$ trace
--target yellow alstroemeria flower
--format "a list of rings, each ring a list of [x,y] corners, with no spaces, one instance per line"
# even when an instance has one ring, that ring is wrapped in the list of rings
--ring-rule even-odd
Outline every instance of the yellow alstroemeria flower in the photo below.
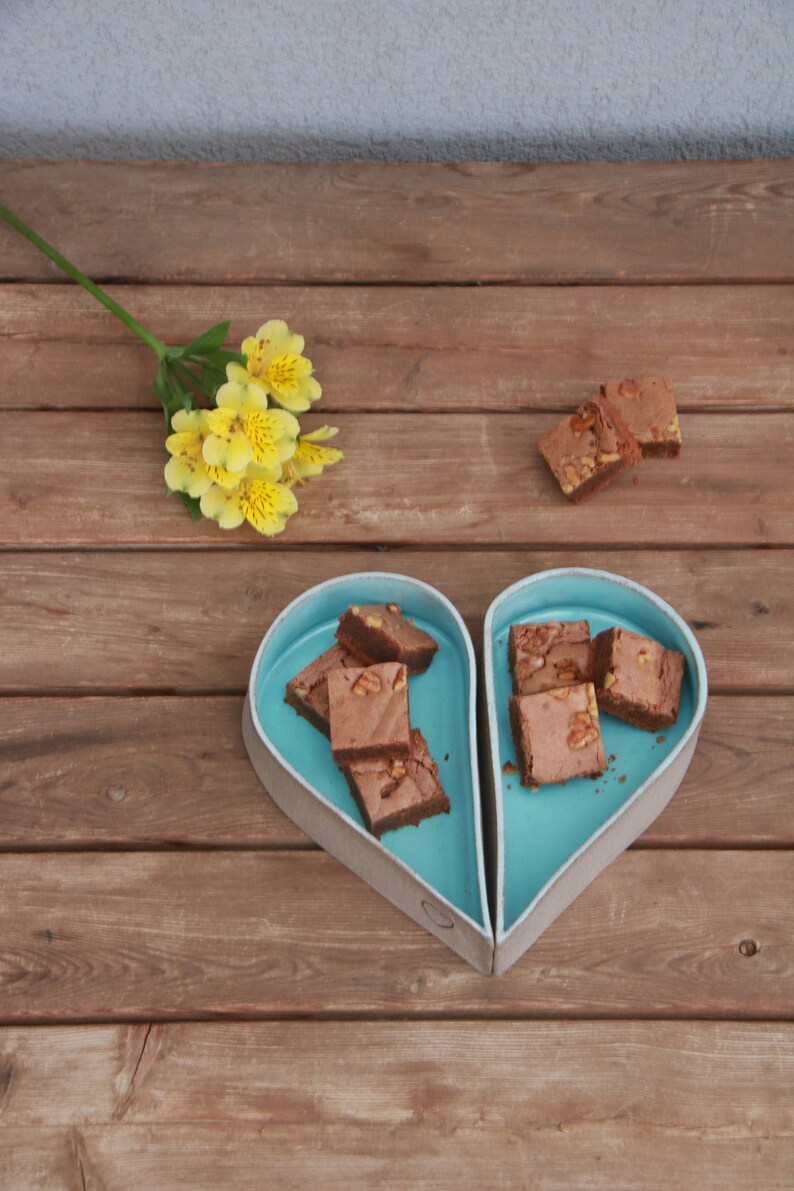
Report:
[[[204,416],[208,433],[203,446],[203,456],[206,464],[224,467],[243,476],[251,463],[266,468],[278,467],[294,454],[299,424],[292,414],[280,409],[267,410],[267,397],[258,386],[228,382],[218,390],[216,397],[217,408],[206,412]]]
[[[316,430],[299,436],[294,455],[283,466],[283,482],[290,485],[303,484],[307,478],[319,475],[325,466],[333,465],[344,457],[340,450],[318,445],[338,434],[338,428],[323,426]]]
[[[296,413],[308,410],[313,402],[321,396],[322,388],[312,374],[313,368],[311,361],[303,356],[304,338],[290,331],[286,323],[281,320],[270,320],[259,328],[256,335],[245,339],[240,347],[247,360],[246,368],[233,362],[227,365],[227,377],[231,382],[256,384],[278,404],[286,409]]]
[[[222,529],[235,529],[247,520],[259,533],[270,537],[282,532],[290,516],[298,510],[297,500],[291,490],[283,484],[264,477],[268,470],[254,468],[234,491],[226,491],[216,485],[212,487],[201,497],[201,510],[204,516],[216,520]]]
[[[165,466],[164,474],[168,488],[173,491],[184,492],[195,498],[201,497],[215,483],[224,488],[232,488],[238,484],[243,473],[234,473],[221,466],[208,465],[203,455],[203,446],[208,431],[205,421],[205,411],[199,410],[188,411],[181,410],[174,414],[171,424],[174,432],[166,440],[166,448],[172,457]]]

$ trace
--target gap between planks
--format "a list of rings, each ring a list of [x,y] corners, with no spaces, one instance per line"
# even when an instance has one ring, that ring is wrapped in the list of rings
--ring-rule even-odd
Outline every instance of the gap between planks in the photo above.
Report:
[[[520,405],[504,406],[494,409],[485,405],[451,410],[443,406],[426,405],[420,408],[410,407],[404,411],[406,416],[419,417],[453,413],[457,416],[469,415],[479,418],[484,417],[526,415],[533,413],[562,415],[573,412],[570,403],[549,403],[536,405],[528,409]],[[71,414],[83,414],[120,415],[136,410],[160,413],[162,408],[154,396],[150,405],[108,407],[99,405],[41,405],[34,407],[10,404],[0,408],[0,415],[25,413],[56,414],[67,412]],[[745,405],[717,405],[708,407],[708,414],[721,417],[756,415],[790,415],[793,411],[788,405],[749,403]],[[341,409],[335,409],[331,403],[321,409],[314,409],[314,413],[335,416],[340,413],[359,415],[378,415],[384,412],[383,406],[346,405]],[[677,402],[678,414],[692,415],[704,413],[702,406]]]
[[[102,698],[171,698],[175,699],[190,698],[243,698],[249,688],[229,686],[221,688],[161,687],[144,686],[136,687],[88,687],[54,686],[43,689],[35,689],[6,687],[0,690],[0,700],[24,698],[45,700],[59,698],[79,699]],[[713,684],[709,685],[709,697],[717,696],[738,699],[749,697],[774,698],[794,696],[794,686],[767,686],[747,687]]]
[[[784,1030],[794,1026],[794,1010],[791,1016],[732,1016],[697,1014],[640,1013],[634,1009],[629,1013],[608,1014],[600,1011],[564,1014],[552,1011],[533,1011],[530,1017],[503,1012],[477,1012],[446,1009],[437,1013],[420,1010],[407,1015],[405,1011],[317,1012],[298,1013],[276,1012],[197,1011],[195,1015],[184,1013],[159,1017],[133,1014],[76,1016],[33,1016],[23,1019],[0,1017],[0,1031],[22,1032],[30,1029],[38,1032],[96,1027],[105,1028],[132,1026],[148,1028],[229,1024],[327,1025],[334,1024],[397,1024],[409,1026],[422,1023],[437,1025],[445,1023],[478,1025],[503,1023],[528,1028],[538,1025],[545,1027],[558,1023],[563,1026],[593,1023],[622,1025],[660,1023],[747,1027],[777,1026]],[[487,976],[492,980],[501,980],[500,976]]]
[[[216,544],[211,541],[163,543],[95,544],[69,544],[46,543],[27,546],[22,544],[0,544],[0,555],[139,555],[168,553],[181,554],[241,555],[254,554],[271,558],[277,554],[313,556],[319,554],[332,555],[340,552],[378,556],[411,553],[423,554],[502,553],[506,551],[552,551],[559,554],[582,554],[582,544],[526,541],[492,542],[432,542],[390,541],[387,545],[341,540],[336,541],[285,543],[274,546],[268,539],[258,543],[248,540],[235,545],[221,541]],[[784,552],[792,550],[792,543],[780,542],[693,543],[669,542],[609,544],[588,538],[586,550],[612,555],[644,553],[651,554],[662,551],[684,554],[738,551],[755,554]]]
[[[681,275],[655,279],[651,277],[630,277],[561,279],[490,278],[466,280],[427,280],[420,277],[400,279],[383,278],[361,279],[344,278],[333,280],[308,275],[282,280],[264,277],[260,280],[184,279],[154,278],[96,273],[91,278],[96,284],[106,287],[113,285],[146,288],[177,289],[188,284],[199,289],[212,288],[234,290],[243,285],[287,290],[297,286],[329,290],[368,288],[385,289],[515,289],[553,290],[589,288],[602,289],[659,289],[675,287],[694,289],[711,287],[764,286],[786,287],[794,284],[794,274],[777,277],[734,275],[698,278]],[[61,276],[9,275],[0,273],[0,285],[42,285],[53,288],[74,286],[74,282]]]

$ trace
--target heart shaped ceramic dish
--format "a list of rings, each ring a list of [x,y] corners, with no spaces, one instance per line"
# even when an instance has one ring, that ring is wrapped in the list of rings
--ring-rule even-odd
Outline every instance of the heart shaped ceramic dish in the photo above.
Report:
[[[486,894],[476,731],[476,670],[472,643],[465,625],[453,605],[431,586],[406,576],[383,573],[358,573],[325,582],[304,592],[279,615],[264,638],[254,661],[244,715],[243,732],[251,761],[271,797],[292,820],[325,849],[482,972],[492,971],[493,935]],[[451,813],[426,820],[418,826],[389,832],[379,841],[367,832],[343,776],[332,760],[329,741],[283,701],[287,681],[333,643],[338,618],[350,604],[384,603],[396,602],[440,643],[439,651],[427,673],[409,679],[411,721],[425,736],[451,804]]]
[[[317,843],[482,972],[504,972],[610,861],[643,832],[673,796],[692,758],[705,709],[707,686],[705,664],[696,639],[676,612],[648,589],[606,572],[572,568],[541,573],[516,583],[493,602],[484,622],[485,695],[483,722],[490,742],[490,782],[481,800],[476,729],[476,669],[470,636],[456,609],[438,590],[410,577],[380,572],[351,574],[310,588],[279,615],[262,641],[254,662],[244,711],[243,734],[252,763],[268,792],[281,809]],[[394,603],[439,641],[440,649],[427,673],[410,679],[411,720],[426,737],[451,804],[451,812],[376,839],[366,831],[345,780],[333,761],[328,740],[284,703],[286,681],[332,644],[339,616],[351,604]],[[633,629],[685,654],[686,669],[677,724],[656,736],[602,714],[600,722],[610,769],[598,780],[579,779],[529,792],[519,786],[507,712],[511,683],[507,660],[507,637],[512,622],[587,619],[593,634],[615,625]],[[486,888],[486,860],[493,893],[493,926]],[[484,855],[483,819],[488,845]]]
[[[674,610],[651,591],[627,579],[604,571],[570,568],[538,573],[513,585],[494,600],[486,615],[484,641],[486,699],[491,757],[491,791],[485,805],[489,820],[489,866],[495,877],[494,973],[504,972],[598,874],[654,821],[680,785],[694,752],[706,705],[707,677],[702,652],[693,634]],[[614,625],[633,630],[685,655],[686,666],[677,724],[656,735],[602,713],[599,721],[610,768],[598,779],[577,779],[531,791],[520,787],[517,773],[509,771],[516,760],[509,724],[508,703],[511,687],[507,648],[509,626],[514,623],[586,619],[593,635]]]

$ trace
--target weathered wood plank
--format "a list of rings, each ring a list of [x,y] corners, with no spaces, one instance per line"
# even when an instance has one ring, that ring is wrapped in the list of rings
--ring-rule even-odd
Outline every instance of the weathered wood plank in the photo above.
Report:
[[[129,1175],[153,1191],[201,1191],[222,1185],[239,1190],[260,1188],[263,1169],[286,1191],[302,1191],[309,1184],[324,1185],[330,1164],[341,1174],[345,1186],[382,1187],[395,1191],[438,1188],[531,1186],[539,1191],[612,1191],[616,1186],[649,1191],[670,1177],[682,1188],[715,1188],[731,1191],[738,1184],[788,1191],[793,1147],[789,1139],[751,1138],[704,1146],[700,1136],[662,1135],[640,1128],[628,1140],[625,1127],[586,1123],[575,1141],[552,1125],[539,1139],[529,1122],[525,1133],[506,1126],[492,1138],[488,1123],[463,1122],[451,1137],[438,1127],[410,1122],[384,1139],[370,1130],[321,1130],[306,1145],[304,1128],[235,1130],[190,1128],[151,1131],[151,1142],[141,1130],[123,1132],[118,1147],[115,1130],[104,1130],[86,1146],[101,1181],[86,1185],[86,1191],[101,1191],[102,1186],[123,1188]]]
[[[89,274],[99,279],[222,282],[454,281],[571,282],[793,280],[794,254],[789,233],[794,205],[794,168],[791,161],[585,163],[562,165],[489,164],[417,165],[351,163],[311,165],[8,160],[0,163],[0,184],[5,202]],[[1,274],[8,279],[53,280],[59,276],[53,266],[10,228],[0,229]]]
[[[0,1186],[11,1191],[98,1191],[95,1183],[88,1184],[84,1177],[86,1169],[81,1168],[77,1147],[83,1143],[75,1129],[70,1131],[46,1127],[30,1129],[3,1128],[0,1149]]]
[[[2,1031],[0,1059],[10,1076],[5,1103],[0,1175],[15,1170],[2,1184],[21,1191],[31,1188],[196,1188],[328,1185],[328,1160],[334,1163],[335,1183],[356,1187],[505,1186],[658,1189],[662,1175],[680,1186],[734,1189],[738,1178],[757,1187],[784,1187],[792,1158],[791,1027],[732,1023],[598,1022],[322,1023],[159,1025],[155,1026],[62,1028]]]
[[[301,510],[288,526],[289,544],[538,545],[585,542],[596,545],[780,545],[794,542],[794,473],[789,464],[794,452],[794,418],[782,414],[688,415],[682,422],[686,445],[679,460],[647,460],[583,507],[574,507],[564,498],[536,446],[538,437],[557,421],[556,414],[431,414],[416,416],[369,413],[337,416],[345,463],[299,492]],[[264,543],[250,526],[229,535],[210,522],[193,523],[176,498],[166,501],[163,469],[166,459],[162,416],[155,413],[6,413],[0,424],[0,546],[174,545],[241,547]]]
[[[314,846],[266,796],[248,760],[240,734],[242,698],[236,697],[156,698],[6,699],[2,706],[3,738],[0,742],[0,849],[213,847],[281,848]],[[636,846],[754,847],[794,845],[794,803],[791,793],[794,704],[791,698],[716,697],[710,702],[694,762],[673,802]]]
[[[326,854],[318,852],[34,854],[0,856],[0,912],[4,925],[0,946],[0,1020],[7,1022],[184,1018],[223,1015],[253,1016],[354,1015],[483,1016],[729,1017],[783,1019],[792,1014],[794,871],[787,853],[636,850],[621,855],[504,977],[481,976]]]
[[[237,345],[269,316],[277,314],[302,332],[324,390],[322,413],[357,410],[572,409],[610,375],[673,374],[681,410],[790,407],[794,404],[791,359],[794,355],[794,287],[778,286],[514,288],[303,287],[299,288],[112,286],[111,293],[168,344],[187,342],[220,318],[233,318],[230,344]],[[152,389],[154,357],[79,287],[17,284],[0,287],[0,332],[5,338],[0,366],[0,408],[159,408]]]
[[[530,1187],[535,1191],[655,1191],[669,1180],[684,1191],[730,1191],[750,1185],[758,1191],[789,1191],[793,1148],[788,1137],[716,1135],[666,1130],[664,1124],[635,1127],[630,1122],[587,1120],[573,1128],[537,1125],[531,1117],[524,1126],[491,1127],[485,1105],[480,1119],[460,1123],[451,1135],[442,1120],[428,1125],[417,1116],[387,1131],[344,1123],[327,1127],[253,1125],[228,1127],[207,1125],[83,1128],[68,1135],[43,1129],[11,1130],[6,1142],[15,1152],[0,1159],[0,1176],[7,1168],[14,1176],[6,1183],[16,1191],[124,1191],[132,1185],[156,1191],[261,1191],[263,1183],[287,1191],[304,1191],[307,1186],[416,1191]]]
[[[392,1191],[530,1186],[535,1191],[655,1191],[670,1179],[683,1191],[734,1191],[738,1184],[762,1191],[789,1191],[793,1148],[788,1136],[668,1130],[664,1122],[635,1126],[630,1120],[590,1118],[567,1127],[565,1122],[542,1124],[531,1115],[521,1128],[490,1124],[486,1105],[475,1122],[462,1121],[451,1132],[445,1118],[428,1124],[418,1114],[387,1130],[360,1124],[215,1126],[199,1123],[171,1126],[89,1126],[69,1131],[42,1127],[4,1130],[4,1146],[0,1153],[0,1180],[14,1191],[121,1191],[138,1185],[154,1191],[261,1191],[264,1182],[285,1191],[304,1191],[308,1185],[369,1189],[376,1185]],[[330,1166],[337,1181],[329,1183]]]
[[[575,565],[607,568],[648,585],[668,601],[694,626],[705,652],[712,690],[789,690],[794,666],[794,615],[790,595],[793,554],[789,551],[517,551],[473,552],[387,551],[382,553],[267,550],[209,555],[203,552],[79,553],[6,554],[0,567],[0,595],[6,613],[0,623],[0,693],[155,690],[159,692],[242,690],[247,684],[251,663],[262,636],[282,608],[310,585],[341,574],[374,569],[407,573],[438,587],[454,602],[478,639],[488,604],[501,590],[521,578],[547,568]]]
[[[542,1022],[503,1021],[323,1022],[217,1022],[5,1028],[0,1031],[0,1061],[8,1088],[3,1103],[4,1127],[183,1124],[199,1121],[227,1125],[266,1122],[271,1126],[354,1125],[386,1130],[409,1122],[418,1107],[427,1125],[471,1121],[487,1104],[489,1125],[502,1129],[522,1121],[570,1129],[586,1120],[647,1127],[664,1122],[671,1132],[703,1130],[704,1140],[781,1135],[794,1127],[794,1103],[789,1093],[794,1078],[794,1027],[781,1023],[670,1021],[548,1021]]]

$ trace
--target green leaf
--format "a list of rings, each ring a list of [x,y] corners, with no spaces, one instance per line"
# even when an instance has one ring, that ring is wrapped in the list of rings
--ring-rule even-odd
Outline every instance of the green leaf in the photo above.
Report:
[[[162,362],[158,369],[154,382],[153,387],[163,407],[167,430],[171,430],[171,418],[176,411],[173,405],[173,401],[167,378],[167,370]]]
[[[193,497],[182,491],[180,495],[184,505],[190,513],[193,520],[196,521],[200,520],[202,515],[200,505],[200,499]]]
[[[180,380],[184,384],[193,385],[209,397],[214,397],[217,387],[212,383],[211,379],[207,379],[204,375],[204,371],[197,373],[192,370],[182,363],[175,363],[173,367]]]
[[[245,354],[225,349],[217,349],[210,352],[203,353],[204,357],[212,366],[217,368],[225,373],[226,365],[233,362],[245,366],[246,362]]]
[[[229,331],[231,320],[227,320],[210,328],[192,342],[181,349],[182,354],[186,356],[191,355],[202,354],[220,348],[224,343]]]
[[[163,406],[167,428],[171,430],[171,424],[174,414],[181,409],[189,410],[197,408],[197,404],[191,393],[185,388],[173,374],[173,362],[165,359],[160,364],[154,383],[154,389]]]

